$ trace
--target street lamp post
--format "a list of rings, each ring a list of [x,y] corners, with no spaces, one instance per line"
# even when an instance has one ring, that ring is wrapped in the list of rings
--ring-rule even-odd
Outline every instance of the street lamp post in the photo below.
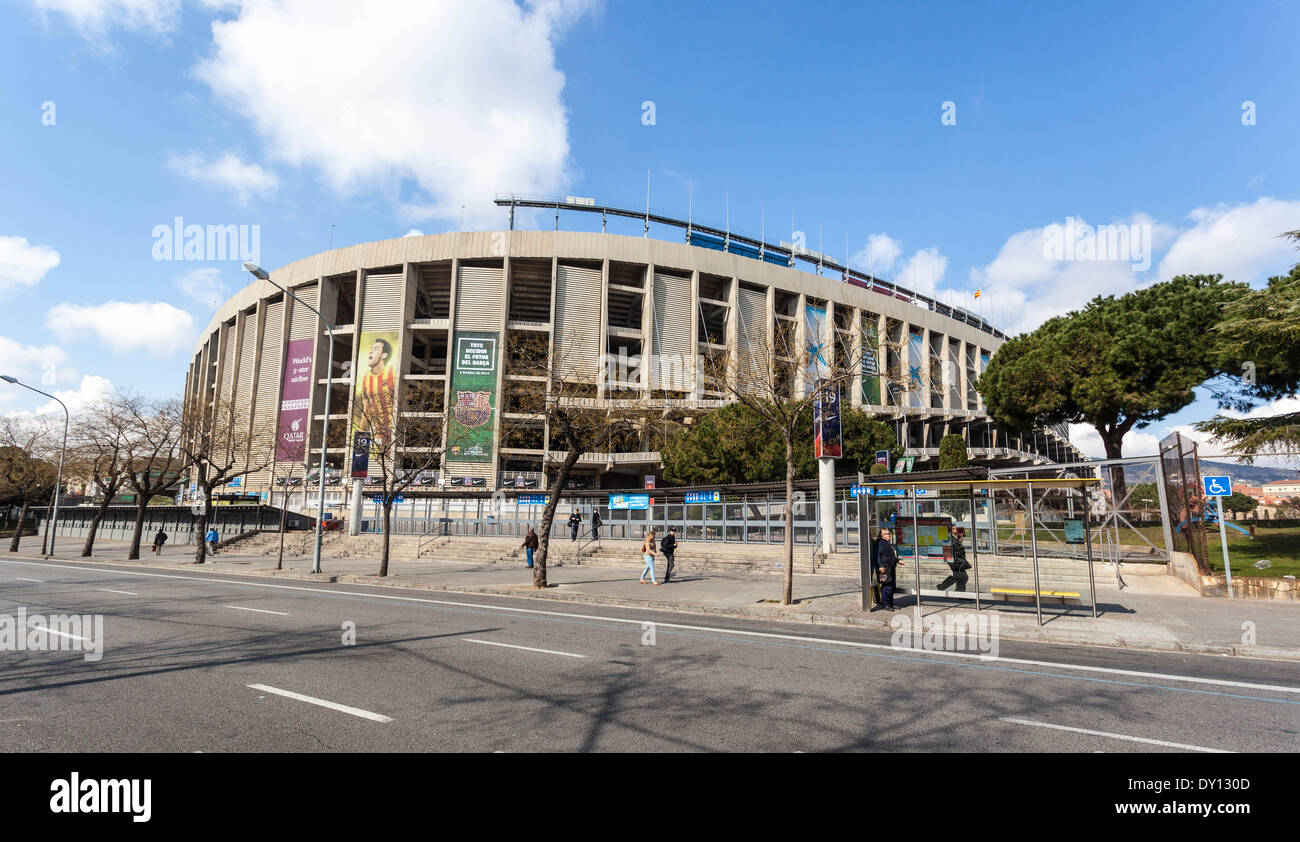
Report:
[[[327,383],[324,407],[324,419],[322,431],[321,454],[318,481],[318,513],[316,521],[312,573],[321,573],[322,524],[324,511],[324,496],[328,442],[328,432],[330,413],[330,397],[332,389],[333,369],[334,328],[315,307],[300,299],[291,291],[272,280],[268,272],[255,264],[245,262],[243,267],[256,278],[269,282],[295,301],[303,305],[316,314],[328,332],[329,340],[327,371]]]
[[[19,381],[14,377],[6,375],[0,375],[0,379],[10,383],[21,386],[58,402],[65,412],[65,423],[61,450],[59,456],[56,483],[54,491],[52,515],[46,529],[48,537],[48,555],[54,555],[54,543],[57,531],[57,523],[62,470],[66,451],[66,442],[70,417],[68,409],[65,403],[56,397]],[[54,527],[51,531],[51,523]]]

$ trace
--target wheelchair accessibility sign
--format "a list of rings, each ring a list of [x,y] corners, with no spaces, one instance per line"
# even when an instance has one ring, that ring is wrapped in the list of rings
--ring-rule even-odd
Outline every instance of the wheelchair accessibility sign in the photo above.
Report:
[[[1230,476],[1203,476],[1203,484],[1205,496],[1223,497],[1232,495],[1232,480]]]

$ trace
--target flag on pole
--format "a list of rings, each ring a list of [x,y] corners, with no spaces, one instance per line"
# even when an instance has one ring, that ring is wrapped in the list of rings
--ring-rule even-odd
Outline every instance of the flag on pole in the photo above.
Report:
[[[981,297],[982,290],[981,289],[977,289],[974,293],[974,298],[976,298],[977,299]]]

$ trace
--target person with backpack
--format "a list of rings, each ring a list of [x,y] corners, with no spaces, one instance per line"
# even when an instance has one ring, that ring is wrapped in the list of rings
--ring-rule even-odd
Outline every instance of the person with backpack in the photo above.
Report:
[[[209,546],[209,552],[214,555],[217,554],[217,545],[220,539],[218,532],[213,525],[206,534],[205,539]]]
[[[529,569],[534,567],[534,552],[539,546],[539,540],[534,529],[530,526],[526,537],[522,547],[526,549],[527,565]]]
[[[161,527],[154,537],[152,547],[152,552],[156,554],[160,554],[165,543],[168,539],[168,537]]]
[[[665,575],[662,583],[666,584],[670,582],[673,571],[675,550],[677,543],[676,531],[675,527],[670,527],[667,534],[661,541],[660,548],[665,558],[666,564]]]

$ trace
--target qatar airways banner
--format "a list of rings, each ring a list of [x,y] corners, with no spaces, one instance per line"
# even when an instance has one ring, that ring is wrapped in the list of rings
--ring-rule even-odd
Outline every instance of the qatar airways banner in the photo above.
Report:
[[[306,462],[305,442],[308,423],[308,413],[315,339],[302,339],[288,342],[283,379],[278,425],[276,461]]]

